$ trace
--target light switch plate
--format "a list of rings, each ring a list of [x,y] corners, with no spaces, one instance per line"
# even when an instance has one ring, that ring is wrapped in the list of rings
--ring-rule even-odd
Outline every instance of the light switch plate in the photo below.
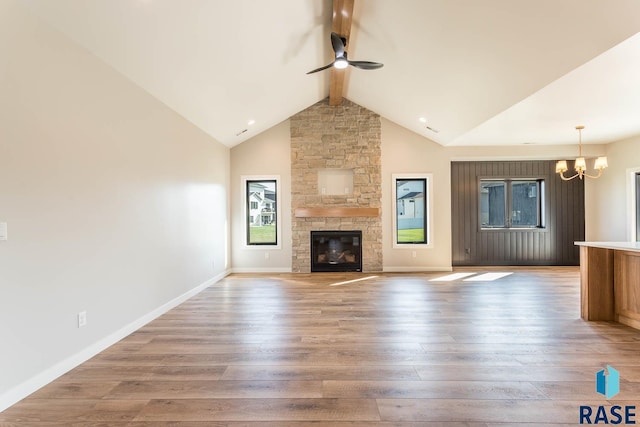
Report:
[[[8,239],[7,234],[7,223],[5,222],[0,222],[0,241],[5,241]]]

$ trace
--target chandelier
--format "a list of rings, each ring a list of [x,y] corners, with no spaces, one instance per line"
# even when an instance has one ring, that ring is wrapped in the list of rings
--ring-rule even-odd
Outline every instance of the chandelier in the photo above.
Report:
[[[602,174],[602,172],[608,165],[606,156],[599,157],[595,160],[594,167],[598,172],[597,175],[591,175],[586,173],[586,163],[585,159],[582,155],[581,131],[585,128],[581,125],[576,127],[579,133],[579,157],[575,159],[574,167],[575,173],[573,176],[567,177],[564,174],[568,169],[566,160],[561,160],[556,163],[556,171],[563,180],[567,181],[577,177],[582,180],[584,176],[590,178],[599,178]]]

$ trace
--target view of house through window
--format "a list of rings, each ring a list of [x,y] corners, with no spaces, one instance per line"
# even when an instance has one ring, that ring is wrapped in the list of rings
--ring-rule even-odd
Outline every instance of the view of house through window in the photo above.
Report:
[[[542,216],[543,192],[544,180],[524,180],[493,179],[480,181],[480,223],[482,228],[536,228],[544,226]]]
[[[247,245],[277,245],[277,222],[276,220],[277,208],[276,180],[246,180],[246,187],[247,215]]]
[[[411,179],[405,179],[397,178],[395,182],[396,186],[396,235],[398,244],[427,244],[427,211],[427,178]]]

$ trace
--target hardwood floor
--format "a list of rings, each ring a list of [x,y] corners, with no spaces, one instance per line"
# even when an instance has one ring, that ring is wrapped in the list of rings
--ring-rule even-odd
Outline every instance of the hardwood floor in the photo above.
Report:
[[[499,269],[515,273],[493,281],[431,281],[444,273],[390,274],[337,286],[330,284],[370,276],[362,273],[326,274],[231,275],[7,410],[0,414],[0,426],[90,426],[283,427],[306,426],[354,427],[466,426],[470,427],[578,425],[580,405],[637,405],[640,395],[640,331],[612,323],[582,321],[579,317],[579,269],[568,268]],[[620,371],[620,393],[609,401],[595,392],[595,373],[609,364]],[[483,273],[490,268],[456,270]]]

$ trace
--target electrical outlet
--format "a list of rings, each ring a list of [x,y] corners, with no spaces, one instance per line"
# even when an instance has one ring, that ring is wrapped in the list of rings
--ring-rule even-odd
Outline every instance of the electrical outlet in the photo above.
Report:
[[[417,257],[417,255],[416,251],[412,251],[412,257],[415,258]]]
[[[87,312],[86,311],[82,311],[77,314],[78,321],[78,328],[80,328],[86,326],[87,322]]]
[[[266,260],[270,259],[270,254],[269,252],[265,252],[264,256]]]

